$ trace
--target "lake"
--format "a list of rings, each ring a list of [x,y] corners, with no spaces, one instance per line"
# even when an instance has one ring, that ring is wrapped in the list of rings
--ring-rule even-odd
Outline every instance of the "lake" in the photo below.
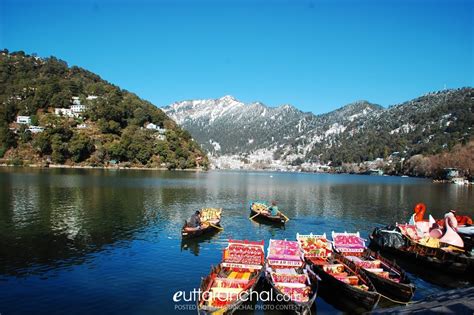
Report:
[[[424,201],[433,217],[441,217],[448,209],[455,209],[465,214],[474,215],[474,188],[449,184],[435,184],[428,180],[396,177],[265,172],[212,171],[208,172],[185,172],[116,170],[0,168],[0,311],[2,315],[21,314],[165,314],[174,312],[178,314],[195,313],[176,310],[172,297],[177,290],[189,291],[199,287],[201,277],[207,275],[211,265],[219,263],[228,239],[265,240],[267,246],[270,238],[294,240],[296,233],[326,233],[330,235],[331,231],[360,231],[365,238],[375,226],[407,221],[416,203]],[[182,242],[180,232],[183,222],[196,210],[203,207],[223,207],[223,232],[196,241]],[[248,204],[249,200],[274,200],[290,219],[285,228],[260,224],[249,220]],[[417,288],[415,300],[426,296],[446,289],[409,274]],[[339,311],[319,297],[316,301],[316,311],[320,314],[331,314]]]

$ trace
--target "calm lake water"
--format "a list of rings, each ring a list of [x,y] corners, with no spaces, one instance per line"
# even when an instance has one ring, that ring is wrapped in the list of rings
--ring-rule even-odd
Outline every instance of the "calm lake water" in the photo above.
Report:
[[[435,184],[423,179],[372,176],[251,172],[198,172],[132,171],[51,169],[45,170],[1,168],[0,173],[0,310],[1,315],[20,314],[143,314],[187,313],[176,310],[172,297],[177,290],[191,290],[199,287],[200,278],[209,272],[210,265],[219,263],[227,239],[265,240],[267,246],[269,238],[294,239],[297,233],[329,233],[333,231],[360,231],[365,238],[376,225],[407,221],[416,202],[426,202],[429,213],[439,218],[451,207],[469,215],[474,215],[474,188],[448,184]],[[183,221],[200,207],[222,207],[224,231],[196,242],[181,242],[180,231]],[[249,220],[248,201],[253,199],[276,200],[281,208],[291,219],[285,228],[258,224]],[[409,274],[417,287],[416,299],[447,289]],[[333,306],[318,298],[315,312],[325,314],[339,312]]]

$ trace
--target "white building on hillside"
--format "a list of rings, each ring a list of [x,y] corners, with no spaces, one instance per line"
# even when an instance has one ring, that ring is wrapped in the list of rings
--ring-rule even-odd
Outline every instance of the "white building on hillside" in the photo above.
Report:
[[[28,130],[32,133],[40,133],[44,131],[44,127],[36,126],[28,126],[30,127],[26,130]]]
[[[70,109],[71,109],[73,113],[81,113],[85,111],[86,107],[85,105],[79,104],[75,104],[71,105]]]
[[[29,124],[27,125],[31,124],[31,120],[30,116],[17,116],[16,122],[19,124]]]
[[[80,105],[81,103],[79,97],[73,96],[72,99],[72,104],[76,105]]]
[[[156,131],[160,133],[161,134],[162,134],[166,133],[166,129],[160,127],[155,124],[151,123],[150,123],[148,124],[147,124],[145,128],[147,129]]]
[[[70,107],[71,111],[76,114],[79,114],[85,111],[86,107],[85,105],[81,104],[80,98],[76,96],[73,96],[72,99],[72,104]]]
[[[64,108],[55,108],[54,111],[55,115],[59,116],[70,117],[79,117],[79,114],[72,111],[72,109]]]
[[[94,95],[88,95],[86,99],[89,100],[94,100],[98,98],[98,96]]]

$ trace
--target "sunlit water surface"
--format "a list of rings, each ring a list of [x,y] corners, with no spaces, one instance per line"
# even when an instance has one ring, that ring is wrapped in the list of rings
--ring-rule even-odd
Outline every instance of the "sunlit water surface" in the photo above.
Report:
[[[178,290],[191,290],[198,287],[202,276],[207,274],[211,265],[219,263],[227,239],[265,240],[267,245],[270,238],[293,239],[297,233],[331,233],[331,231],[360,231],[365,238],[376,225],[406,221],[416,203],[425,201],[431,214],[439,218],[449,209],[453,208],[470,215],[474,214],[474,188],[447,184],[434,184],[427,180],[395,177],[254,172],[184,172],[88,170],[43,170],[2,168],[0,172],[0,309],[1,315],[18,314],[145,314],[186,313],[176,310],[171,296]],[[224,231],[194,242],[181,242],[180,227],[192,212],[202,207],[222,207]],[[291,219],[284,228],[259,224],[249,220],[248,201],[255,200],[276,200],[279,206]],[[415,300],[446,289],[409,274],[417,289]],[[319,297],[314,312],[321,314],[339,312]]]

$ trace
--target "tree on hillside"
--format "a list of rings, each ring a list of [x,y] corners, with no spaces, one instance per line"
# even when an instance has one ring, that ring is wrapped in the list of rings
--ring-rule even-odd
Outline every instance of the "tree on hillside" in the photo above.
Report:
[[[69,142],[68,148],[69,154],[71,158],[74,162],[81,162],[85,160],[90,156],[93,151],[94,146],[92,142],[86,135],[82,134],[75,134]]]

